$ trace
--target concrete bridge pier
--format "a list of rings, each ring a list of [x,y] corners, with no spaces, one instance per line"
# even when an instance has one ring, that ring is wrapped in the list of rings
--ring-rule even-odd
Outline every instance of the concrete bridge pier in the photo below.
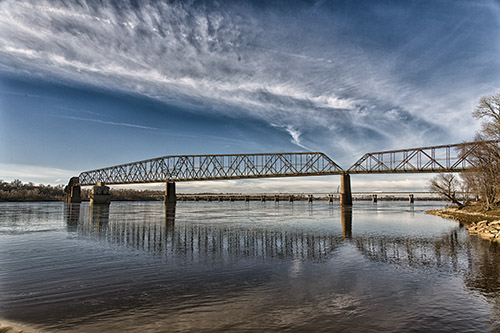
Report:
[[[166,184],[166,190],[164,199],[164,203],[167,204],[175,204],[176,202],[176,189],[175,182],[171,181],[168,181]],[[196,199],[195,197],[195,201],[197,201]]]
[[[167,232],[167,234],[170,228],[172,232],[175,224],[175,220],[176,206],[175,204],[166,204],[165,207],[165,224]]]
[[[79,177],[72,177],[69,182],[67,186],[64,189],[65,194],[64,195],[64,202],[69,203],[81,203],[81,188],[79,184]]]
[[[341,216],[343,239],[348,239],[352,238],[352,207],[350,206],[341,206]]]
[[[90,204],[93,205],[97,204],[98,205],[109,205],[110,203],[110,188],[103,183],[105,182],[98,182],[97,184],[92,187],[90,195]]]
[[[90,212],[89,213],[89,217],[90,223],[95,225],[96,226],[103,226],[108,224],[109,220],[109,216],[110,208],[109,203],[107,204],[98,204],[90,205],[89,208]]]
[[[351,189],[350,176],[349,174],[345,172],[341,174],[341,179],[340,200],[340,205],[343,206],[352,206],[352,194]]]

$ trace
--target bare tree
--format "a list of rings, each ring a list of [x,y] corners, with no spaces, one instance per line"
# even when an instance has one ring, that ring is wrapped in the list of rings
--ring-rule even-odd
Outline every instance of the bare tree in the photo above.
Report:
[[[498,93],[480,98],[479,104],[473,112],[473,116],[478,119],[482,119],[483,120],[481,133],[479,135],[484,139],[496,140],[500,139],[500,91]]]
[[[483,120],[481,131],[476,134],[475,140],[481,143],[478,149],[474,151],[471,157],[477,166],[476,170],[472,174],[472,180],[469,173],[469,182],[474,185],[482,200],[485,204],[487,209],[491,209],[496,203],[497,192],[500,188],[500,150],[498,142],[484,142],[488,140],[500,140],[500,92],[489,96],[482,97],[473,113],[474,117]]]
[[[434,192],[439,194],[456,204],[460,207],[463,207],[463,204],[457,200],[456,195],[457,189],[459,189],[461,184],[459,180],[457,179],[455,175],[451,174],[439,174],[430,180],[429,185],[430,192]]]
[[[498,142],[486,142],[481,140],[482,136],[478,135],[478,141],[482,141],[478,147],[471,155],[471,158],[476,166],[475,170],[472,172],[473,178],[469,177],[469,182],[476,190],[487,209],[491,209],[496,203],[497,194],[500,188],[500,150]]]
[[[470,197],[475,197],[476,201],[478,201],[480,196],[480,187],[477,180],[477,172],[471,171],[465,171],[460,174],[461,180],[462,178],[461,185],[461,189],[463,196],[464,204],[468,203]]]

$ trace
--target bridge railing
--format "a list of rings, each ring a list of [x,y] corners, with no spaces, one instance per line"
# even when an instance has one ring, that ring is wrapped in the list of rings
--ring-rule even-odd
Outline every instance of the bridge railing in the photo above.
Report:
[[[301,153],[249,154],[242,154],[167,156],[100,169],[83,172],[79,175],[80,185],[91,185],[101,181],[110,184],[152,183],[157,182],[204,180],[281,177],[341,174],[343,169],[327,156],[319,152]]]
[[[396,150],[368,153],[363,156],[346,171],[349,173],[365,174],[372,173],[410,173],[459,172],[476,167],[477,163],[473,154],[486,145],[498,146],[499,141],[479,141],[466,143],[415,148]]]

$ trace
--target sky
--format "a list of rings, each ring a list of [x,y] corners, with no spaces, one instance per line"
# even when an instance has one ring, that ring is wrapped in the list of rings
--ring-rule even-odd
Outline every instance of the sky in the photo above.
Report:
[[[324,152],[345,170],[367,152],[471,141],[481,124],[471,116],[480,97],[498,92],[500,87],[500,1],[422,0],[412,1],[181,1],[1,0],[0,8],[0,179],[49,184],[66,184],[69,178],[83,171],[167,155],[316,151]],[[298,178],[184,183],[177,188],[181,192],[214,190],[221,191],[332,191],[338,187],[339,177]],[[353,190],[425,190],[430,175],[356,176],[352,176]]]

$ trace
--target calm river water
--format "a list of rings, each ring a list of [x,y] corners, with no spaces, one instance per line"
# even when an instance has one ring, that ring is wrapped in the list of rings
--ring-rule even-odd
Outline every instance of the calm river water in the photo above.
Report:
[[[426,210],[444,207],[444,202],[417,202],[411,206],[406,202],[355,202],[352,211],[341,211],[338,205],[319,201],[312,204],[305,202],[179,202],[174,210],[165,208],[162,202],[112,202],[109,208],[91,208],[88,204],[74,205],[59,203],[0,203],[0,323],[7,321],[21,323],[43,331],[95,332],[100,331],[238,331],[419,332],[500,332],[500,247],[472,236],[456,222],[425,214]]]

